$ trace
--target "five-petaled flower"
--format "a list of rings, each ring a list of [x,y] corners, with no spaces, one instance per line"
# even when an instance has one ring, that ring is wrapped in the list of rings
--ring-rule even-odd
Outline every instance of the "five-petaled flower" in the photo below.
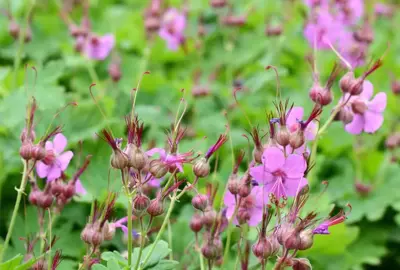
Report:
[[[37,162],[36,169],[37,173],[40,178],[47,178],[47,181],[51,181],[61,177],[62,172],[66,170],[73,156],[73,152],[69,151],[63,152],[67,144],[67,140],[65,136],[61,134],[57,134],[54,138],[53,142],[47,141],[45,145],[46,152],[46,156],[44,160]]]
[[[183,33],[185,29],[186,25],[186,18],[184,14],[179,12],[177,9],[171,8],[166,11],[163,17],[162,24],[161,29],[160,27],[159,33],[160,37],[166,41],[169,49],[174,51],[178,49],[181,44],[183,44],[185,38]]]
[[[303,156],[296,154],[290,154],[286,158],[282,150],[276,147],[269,147],[264,151],[262,159],[263,164],[250,169],[250,174],[260,185],[264,185],[265,191],[273,194],[278,199],[285,197],[294,196],[307,184],[307,180],[303,177],[307,166]]]
[[[95,35],[88,37],[85,43],[84,50],[85,55],[90,59],[97,60],[104,60],[110,53],[114,47],[115,43],[115,39],[113,35],[111,34],[107,34],[103,36],[95,36]]]

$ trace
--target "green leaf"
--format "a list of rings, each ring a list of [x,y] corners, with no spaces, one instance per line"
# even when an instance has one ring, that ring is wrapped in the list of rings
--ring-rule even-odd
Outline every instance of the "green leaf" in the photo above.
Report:
[[[156,265],[145,269],[152,270],[169,270],[178,269],[179,262],[178,261],[170,260],[160,260]]]
[[[0,264],[0,269],[5,270],[14,270],[21,262],[23,258],[23,255],[19,254],[17,255],[5,262]]]
[[[107,270],[108,268],[106,266],[99,264],[94,264],[91,269],[94,270]]]
[[[111,270],[119,270],[121,269],[116,259],[114,258],[110,259],[107,263],[107,268]]]

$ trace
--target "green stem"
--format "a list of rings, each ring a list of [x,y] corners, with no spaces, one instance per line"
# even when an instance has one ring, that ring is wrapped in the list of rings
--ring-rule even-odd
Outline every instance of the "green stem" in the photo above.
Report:
[[[49,219],[48,226],[49,234],[49,238],[48,243],[49,243],[48,260],[48,269],[51,269],[52,263],[51,256],[52,244],[51,246],[52,240],[52,222],[51,213],[49,209],[48,211]]]
[[[19,208],[21,200],[25,190],[27,184],[29,168],[28,167],[28,161],[24,161],[24,166],[23,173],[19,189],[16,189],[18,194],[17,197],[11,219],[10,224],[8,228],[6,237],[5,241],[3,245],[3,248],[0,253],[0,262],[2,262],[3,257],[9,245],[10,240],[11,238],[15,223]]]
[[[128,215],[128,263],[129,269],[131,269],[132,263],[132,223],[132,198],[128,192],[129,197],[128,200],[127,217]]]
[[[200,268],[201,270],[205,270],[204,262],[202,253],[200,252],[202,251],[198,251],[200,264]]]
[[[168,219],[168,235],[169,249],[171,249],[171,254],[170,252],[169,259],[172,260],[173,260],[173,254],[172,250],[173,252],[172,241],[172,229],[170,219]]]
[[[141,238],[139,252],[136,263],[134,268],[135,270],[139,268],[141,258],[143,250],[145,240],[145,236],[146,234],[144,230],[143,221],[143,217],[140,217],[140,222]]]
[[[155,240],[145,258],[142,264],[144,266],[145,266],[150,257],[154,250],[164,231],[167,225],[168,221],[173,209],[174,205],[176,201],[177,197],[176,191],[175,190],[173,197],[171,198],[171,202],[166,215],[163,222],[161,227],[157,235]],[[139,269],[144,269],[141,267],[139,267]]]

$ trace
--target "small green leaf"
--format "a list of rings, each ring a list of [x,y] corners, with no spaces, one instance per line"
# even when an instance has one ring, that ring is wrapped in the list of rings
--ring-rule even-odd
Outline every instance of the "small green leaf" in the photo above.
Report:
[[[13,270],[17,268],[17,267],[21,262],[23,258],[23,255],[19,254],[9,260],[5,262],[0,264],[0,269],[3,270]]]

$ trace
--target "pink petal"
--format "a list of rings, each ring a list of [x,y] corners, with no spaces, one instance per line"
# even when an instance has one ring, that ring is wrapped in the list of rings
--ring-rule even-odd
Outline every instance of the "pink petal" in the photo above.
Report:
[[[228,208],[233,206],[233,208],[235,207],[236,203],[235,196],[231,193],[228,191],[225,193],[224,200],[225,207],[226,205]]]
[[[317,133],[317,126],[313,121],[309,123],[304,133],[305,137],[306,140],[310,141],[314,140]]]
[[[250,226],[254,227],[258,225],[262,220],[263,212],[263,208],[255,207],[251,209],[250,218],[247,223]]]
[[[62,153],[65,148],[67,145],[67,141],[66,137],[62,134],[60,133],[55,136],[53,142],[55,152],[58,154]]]
[[[57,162],[56,162],[59,168],[63,171],[65,171],[67,168],[73,156],[73,152],[71,151],[67,151],[57,157]]]
[[[87,194],[87,192],[85,188],[83,186],[80,180],[78,179],[75,184],[75,192],[81,195],[83,195]]]
[[[297,120],[302,120],[304,113],[304,109],[301,107],[293,107],[288,116],[287,115],[286,124],[289,127],[295,124],[298,124]]]
[[[373,86],[371,82],[367,80],[366,79],[363,83],[363,92],[359,95],[367,100],[370,100],[373,94]]]
[[[262,208],[264,205],[268,203],[268,194],[263,187],[259,186],[256,186],[252,188],[251,195],[256,199],[255,201],[256,207]]]
[[[385,109],[387,104],[387,97],[386,93],[382,92],[379,92],[368,104],[368,110],[371,111],[378,113],[382,113]]]
[[[286,194],[286,196],[292,196],[292,197],[296,196],[299,191],[305,186],[309,183],[308,182],[306,178],[288,179],[289,178],[285,179],[285,185],[284,183]]]
[[[268,147],[264,152],[262,157],[264,166],[266,170],[272,173],[283,167],[283,166],[285,162],[285,158],[284,154],[279,148],[275,147]]]
[[[160,154],[160,159],[162,160],[166,160],[166,153],[165,149],[159,148],[153,148],[147,151],[146,150],[146,154],[149,156],[152,156],[157,153]]]
[[[250,168],[250,174],[253,179],[260,183],[263,182],[264,177],[265,179],[266,174],[270,174],[266,172],[263,165],[260,165],[255,167]]]
[[[47,177],[48,173],[50,169],[50,166],[47,165],[40,161],[39,161],[36,166],[36,170],[37,174],[40,178],[44,178]]]
[[[287,178],[302,178],[306,169],[306,163],[304,157],[296,154],[292,154],[287,157],[287,158],[285,163],[283,169],[286,174]]]
[[[345,126],[345,130],[351,134],[357,135],[361,133],[364,127],[364,116],[359,114],[354,114],[354,116],[353,121]]]
[[[49,141],[48,140],[45,144],[45,149],[48,150],[53,150],[54,149],[53,142]]]
[[[62,172],[59,166],[56,165],[58,164],[53,164],[50,168],[48,173],[47,178],[48,181],[52,181],[59,178],[60,176],[61,178],[61,172]]]
[[[370,112],[371,111],[366,111],[364,115],[365,119],[365,123],[364,128],[365,132],[369,133],[373,133],[375,132],[382,126],[384,118],[382,114],[378,113]]]

